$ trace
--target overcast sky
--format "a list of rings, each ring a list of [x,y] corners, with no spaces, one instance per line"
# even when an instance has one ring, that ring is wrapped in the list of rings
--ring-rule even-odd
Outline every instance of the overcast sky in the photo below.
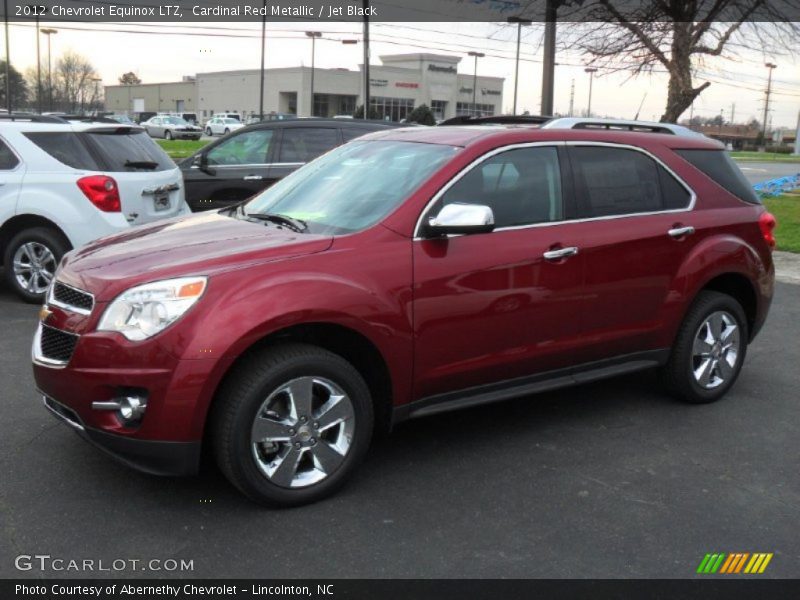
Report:
[[[53,60],[67,48],[84,55],[91,61],[106,84],[114,84],[123,72],[135,71],[145,83],[173,81],[198,72],[260,67],[260,23],[152,24],[50,24],[43,22],[41,26],[58,28],[58,34],[52,36]],[[773,74],[772,125],[795,128],[800,110],[800,62],[791,56],[764,56],[758,51],[743,51],[736,59],[707,59],[697,74],[695,84],[709,79],[713,84],[695,102],[694,114],[712,118],[722,110],[727,121],[735,102],[735,121],[762,120],[767,70],[763,65],[767,59],[778,64]],[[505,77],[504,112],[512,112],[516,39],[516,26],[488,23],[372,23],[372,64],[380,64],[379,55],[410,52],[431,52],[464,57],[458,68],[460,73],[473,74],[474,60],[466,55],[471,48],[488,54],[478,61],[478,74]],[[631,78],[626,74],[596,73],[592,101],[592,114],[633,118],[641,103],[640,120],[659,118],[665,103],[667,78],[663,72]],[[345,23],[314,23],[313,28],[322,32],[325,39],[317,41],[317,67],[357,69],[362,60],[361,24]],[[311,65],[311,44],[303,31],[313,25],[306,23],[267,23],[266,67]],[[541,24],[523,29],[522,58],[520,65],[518,110],[539,114],[541,86]],[[555,110],[563,114],[569,110],[571,82],[575,82],[574,113],[585,111],[588,98],[588,75],[582,70],[585,59],[575,52],[562,52],[557,56]],[[36,66],[36,38],[33,24],[11,24],[11,63],[21,70]],[[41,54],[46,63],[47,39],[42,35]],[[341,39],[359,39],[359,45],[342,45]]]

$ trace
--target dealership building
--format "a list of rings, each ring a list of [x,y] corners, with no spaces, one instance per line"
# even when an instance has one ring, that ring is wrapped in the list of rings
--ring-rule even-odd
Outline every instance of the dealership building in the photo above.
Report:
[[[416,105],[425,104],[432,108],[437,119],[473,114],[492,115],[502,113],[503,77],[477,76],[473,99],[473,76],[456,72],[461,57],[426,53],[414,53],[380,56],[381,65],[370,65],[370,105],[382,118],[397,121],[403,119]],[[259,112],[260,71],[256,69],[200,73],[192,77],[184,77],[183,81],[152,84],[105,86],[106,110],[122,113],[157,112],[195,112],[201,121],[221,112],[236,112],[245,117]],[[264,75],[264,111],[326,117],[352,114],[357,106],[363,104],[363,79],[361,70],[317,68],[313,70],[313,100],[312,95],[312,70],[309,66],[266,69]]]

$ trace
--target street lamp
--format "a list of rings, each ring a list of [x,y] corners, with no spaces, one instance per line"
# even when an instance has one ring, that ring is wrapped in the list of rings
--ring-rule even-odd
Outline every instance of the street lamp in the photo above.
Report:
[[[259,113],[258,118],[259,122],[264,120],[264,116],[263,110],[264,94],[265,61],[265,49],[266,27],[266,17],[267,5],[266,0],[263,0],[262,28],[261,37],[261,50],[260,73]]]
[[[41,71],[40,48],[40,34],[39,7],[28,5],[28,7],[35,16],[36,38],[36,49],[37,71],[37,105],[40,115],[42,111],[42,101],[41,97],[42,93],[41,84]]]
[[[52,77],[51,64],[51,35],[58,33],[58,30],[53,28],[42,28],[40,31],[41,34],[45,34],[47,38],[48,74],[47,72],[48,82],[48,106],[50,111],[53,111]]]
[[[306,31],[305,34],[306,36],[311,38],[312,44],[311,82],[311,108],[310,115],[314,117],[314,82],[315,60],[315,43],[316,39],[322,37],[322,33],[318,31]]]
[[[474,57],[474,64],[473,87],[473,95],[472,108],[473,116],[475,116],[476,110],[476,101],[477,79],[477,59],[485,56],[484,53],[474,51],[470,51],[467,55]]]
[[[592,96],[593,78],[594,74],[598,69],[594,67],[587,67],[583,70],[587,73],[589,73],[589,91],[587,111],[587,117],[591,117],[591,106]]]
[[[521,34],[521,27],[531,25],[532,21],[518,17],[510,17],[506,20],[510,23],[517,23],[517,42],[515,68],[514,91],[513,109],[512,113],[516,115],[517,109],[518,83],[518,79],[520,56]]]
[[[99,77],[92,77],[91,80],[95,83],[94,95],[92,104],[97,103],[97,107],[94,109],[95,113],[99,113],[99,84],[103,79]]]

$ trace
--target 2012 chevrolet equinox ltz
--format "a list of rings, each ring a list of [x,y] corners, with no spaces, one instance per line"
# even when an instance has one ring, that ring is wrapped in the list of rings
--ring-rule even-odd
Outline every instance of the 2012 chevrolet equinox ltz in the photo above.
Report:
[[[494,401],[647,368],[660,368],[666,389],[692,404],[716,401],[730,389],[741,370],[748,344],[764,324],[773,293],[774,218],[765,210],[719,143],[674,128],[610,127],[601,130],[554,121],[540,127],[480,126],[399,129],[373,134],[332,150],[248,201],[229,208],[147,225],[96,242],[65,255],[47,297],[33,345],[34,378],[48,408],[89,440],[134,467],[151,473],[186,474],[196,471],[205,440],[229,480],[253,500],[275,505],[296,505],[326,497],[345,482],[364,457],[373,434],[403,419]]]

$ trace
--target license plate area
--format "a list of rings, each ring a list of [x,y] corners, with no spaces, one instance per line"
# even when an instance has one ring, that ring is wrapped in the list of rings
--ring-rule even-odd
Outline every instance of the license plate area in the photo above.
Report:
[[[154,207],[155,211],[167,211],[170,207],[170,201],[168,192],[163,194],[156,194],[154,197]]]

